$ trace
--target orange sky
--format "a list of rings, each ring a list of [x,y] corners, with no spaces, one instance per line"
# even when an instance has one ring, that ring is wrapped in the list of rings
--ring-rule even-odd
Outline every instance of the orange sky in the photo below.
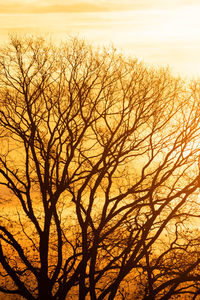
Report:
[[[24,34],[26,33],[37,34],[47,34],[56,39],[66,39],[67,35],[78,35],[98,44],[107,44],[112,43],[123,51],[146,62],[156,65],[169,65],[173,71],[185,76],[200,76],[200,0],[109,0],[75,0],[71,1],[67,0],[0,0],[0,42],[6,41],[9,33],[16,32]]]

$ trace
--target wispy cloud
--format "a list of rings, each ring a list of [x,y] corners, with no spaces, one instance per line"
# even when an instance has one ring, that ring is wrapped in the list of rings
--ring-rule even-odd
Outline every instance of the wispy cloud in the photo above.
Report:
[[[8,0],[6,1],[0,0],[0,12],[3,13],[49,13],[72,12],[107,12],[114,11],[135,10],[160,9],[164,9],[176,7],[181,5],[185,5],[190,4],[197,5],[199,1],[195,0],[182,0],[184,1],[176,0],[161,1],[159,0],[133,0],[108,0],[110,1],[102,0],[97,1],[95,0],[75,0],[71,1],[67,0],[20,0]]]
[[[95,12],[112,11],[127,10],[132,9],[138,7],[142,7],[138,1],[138,5],[134,4],[129,1],[124,1],[122,5],[118,0],[112,1],[98,1],[100,2],[92,1],[74,1],[72,5],[72,1],[56,1],[52,0],[46,1],[25,1],[27,2],[21,0],[17,2],[11,1],[6,2],[0,1],[0,12],[3,13],[48,13],[71,12]]]

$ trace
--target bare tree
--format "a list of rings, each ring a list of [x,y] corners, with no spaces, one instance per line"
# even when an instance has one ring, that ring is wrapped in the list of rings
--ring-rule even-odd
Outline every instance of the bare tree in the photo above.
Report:
[[[12,37],[10,45],[0,50],[0,120],[1,140],[0,163],[1,204],[0,229],[0,292],[19,295],[27,299],[86,299],[108,299],[133,297],[139,291],[138,298],[145,299],[168,299],[173,295],[185,293],[192,283],[191,296],[199,291],[199,271],[198,238],[191,233],[193,219],[199,216],[197,191],[199,186],[198,145],[200,106],[197,86],[188,87],[181,79],[173,78],[167,70],[153,70],[134,60],[124,58],[114,50],[94,50],[84,42],[73,39],[58,48],[42,39]]]

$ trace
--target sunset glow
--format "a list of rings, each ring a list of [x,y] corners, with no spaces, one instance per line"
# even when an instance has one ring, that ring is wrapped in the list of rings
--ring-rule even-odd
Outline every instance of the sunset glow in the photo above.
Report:
[[[187,0],[183,1],[161,1],[157,0],[151,1],[144,0],[140,1],[122,1],[114,0],[110,1],[78,0],[72,2],[68,1],[42,0],[7,1],[7,2],[0,0],[0,42],[6,41],[10,33],[49,35],[54,39],[58,40],[62,40],[66,39],[68,35],[78,35],[87,39],[98,45],[113,44],[124,52],[132,56],[157,66],[164,66],[169,65],[174,72],[184,76],[197,77],[200,75],[200,58],[199,54],[200,48],[200,5],[199,1],[191,1]]]
[[[71,0],[11,0],[5,3],[0,0],[0,212],[0,299],[11,300],[81,300],[160,299],[195,300],[200,294],[200,124],[200,3],[196,0],[109,0]]]

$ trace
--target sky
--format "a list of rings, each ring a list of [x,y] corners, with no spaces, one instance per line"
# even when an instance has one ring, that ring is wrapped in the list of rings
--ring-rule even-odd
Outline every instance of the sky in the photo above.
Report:
[[[79,36],[84,38],[95,45],[113,45],[118,48],[124,53],[155,66],[169,66],[173,73],[186,77],[195,78],[200,77],[200,0],[88,0],[0,0],[0,43],[6,42],[10,33],[43,35],[51,37],[57,41],[62,40],[66,40],[69,36]]]

